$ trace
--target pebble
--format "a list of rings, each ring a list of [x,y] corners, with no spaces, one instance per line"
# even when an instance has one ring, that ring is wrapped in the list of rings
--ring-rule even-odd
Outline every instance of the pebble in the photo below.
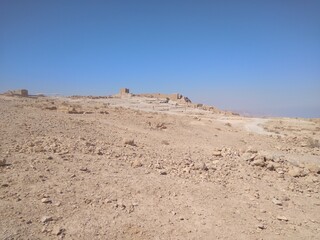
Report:
[[[209,170],[205,163],[203,163],[201,169],[201,170],[206,171],[208,171]]]
[[[288,221],[288,219],[284,216],[277,216],[277,219],[281,221]]]
[[[2,159],[0,159],[0,166],[5,166],[6,164],[6,159],[4,158]]]
[[[300,168],[296,167],[292,167],[289,171],[288,174],[293,177],[298,177],[302,176],[302,170]]]
[[[272,163],[268,163],[266,167],[267,169],[271,171],[275,170],[275,165]]]
[[[47,198],[42,198],[41,201],[43,203],[51,203],[52,202],[51,199]]]
[[[160,175],[167,175],[167,172],[163,170],[161,172],[160,170]]]
[[[272,201],[275,205],[282,206],[282,201],[279,200],[275,198],[273,198]]]
[[[80,171],[86,172],[90,172],[90,170],[86,167],[82,167],[81,166]]]
[[[254,161],[252,163],[253,166],[261,166],[261,167],[265,166],[265,162],[263,158],[256,158],[258,159],[254,159]]]
[[[53,219],[51,216],[43,216],[40,221],[43,223],[46,223],[54,220]]]
[[[240,157],[245,161],[250,161],[254,159],[256,155],[251,153],[245,153]]]
[[[215,151],[211,154],[214,156],[218,156],[218,157],[222,156],[222,155],[221,151]]]
[[[137,159],[133,161],[131,165],[132,165],[132,167],[136,168],[141,167],[144,165],[140,162],[141,161]]]
[[[52,234],[56,235],[60,235],[64,230],[64,229],[58,226],[55,226],[52,231]]]

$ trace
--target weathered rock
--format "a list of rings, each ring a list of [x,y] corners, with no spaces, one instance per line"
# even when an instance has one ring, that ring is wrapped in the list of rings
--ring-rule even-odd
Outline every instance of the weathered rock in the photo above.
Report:
[[[281,221],[288,221],[288,219],[284,216],[277,216],[277,219]]]
[[[303,170],[301,168],[297,167],[292,167],[288,172],[289,175],[293,177],[299,177],[303,176]]]
[[[55,106],[47,106],[43,108],[46,110],[57,110],[57,107]]]
[[[262,229],[266,229],[266,226],[264,224],[260,223],[257,225],[257,228]]]
[[[222,156],[222,155],[221,151],[213,151],[212,155],[215,156],[219,157]]]
[[[52,230],[52,234],[57,235],[57,236],[62,234],[64,231],[64,229],[59,226],[54,226]]]
[[[320,174],[320,165],[312,164],[308,164],[305,166],[311,173]]]
[[[50,198],[44,197],[46,198],[42,198],[41,201],[43,203],[51,203],[52,202]]]
[[[265,160],[263,156],[260,156],[256,158],[255,157],[251,164],[254,166],[258,166],[263,167],[265,166]]]
[[[0,160],[0,166],[5,166],[6,164],[6,160],[7,159],[3,158],[1,159]]]
[[[201,169],[201,170],[206,171],[208,171],[209,170],[205,163],[203,163]]]
[[[160,173],[160,175],[167,175],[167,172],[163,170],[161,170]]]
[[[270,162],[269,162],[266,167],[267,169],[271,171],[275,170],[275,167],[274,163]]]
[[[51,216],[43,216],[40,221],[43,223],[46,223],[54,220],[53,219]]]
[[[257,150],[252,148],[253,147],[248,147],[248,150],[247,148],[246,153],[249,153],[254,154],[259,152]]]
[[[133,161],[131,165],[131,166],[135,168],[142,167],[143,165],[140,160],[137,159]]]
[[[242,160],[247,161],[252,161],[256,156],[256,154],[249,153],[245,153],[241,156]]]
[[[272,201],[275,205],[282,206],[283,203],[281,203],[283,202],[275,198],[273,198]]]

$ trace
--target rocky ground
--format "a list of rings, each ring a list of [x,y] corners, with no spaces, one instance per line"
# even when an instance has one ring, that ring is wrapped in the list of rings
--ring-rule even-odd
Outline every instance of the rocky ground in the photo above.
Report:
[[[208,109],[191,107],[159,99],[131,97],[126,98],[50,97],[27,98],[0,96],[0,215],[0,239],[319,239],[320,233],[320,119],[248,118],[225,113],[214,108]]]

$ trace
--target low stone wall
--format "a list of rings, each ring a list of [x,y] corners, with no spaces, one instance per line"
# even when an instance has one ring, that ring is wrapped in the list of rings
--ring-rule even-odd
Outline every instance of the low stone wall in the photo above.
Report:
[[[17,90],[12,90],[8,91],[5,93],[4,93],[5,95],[16,96],[28,97],[29,96],[28,91],[29,90],[24,89],[21,89]]]

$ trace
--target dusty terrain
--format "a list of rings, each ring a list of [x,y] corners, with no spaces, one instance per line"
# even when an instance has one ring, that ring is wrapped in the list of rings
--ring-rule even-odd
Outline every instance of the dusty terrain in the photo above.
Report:
[[[319,239],[320,233],[320,120],[277,118],[247,118],[224,113],[215,109],[205,110],[159,99],[138,97],[116,98],[80,98],[49,97],[29,98],[0,96],[0,217],[0,239]]]

